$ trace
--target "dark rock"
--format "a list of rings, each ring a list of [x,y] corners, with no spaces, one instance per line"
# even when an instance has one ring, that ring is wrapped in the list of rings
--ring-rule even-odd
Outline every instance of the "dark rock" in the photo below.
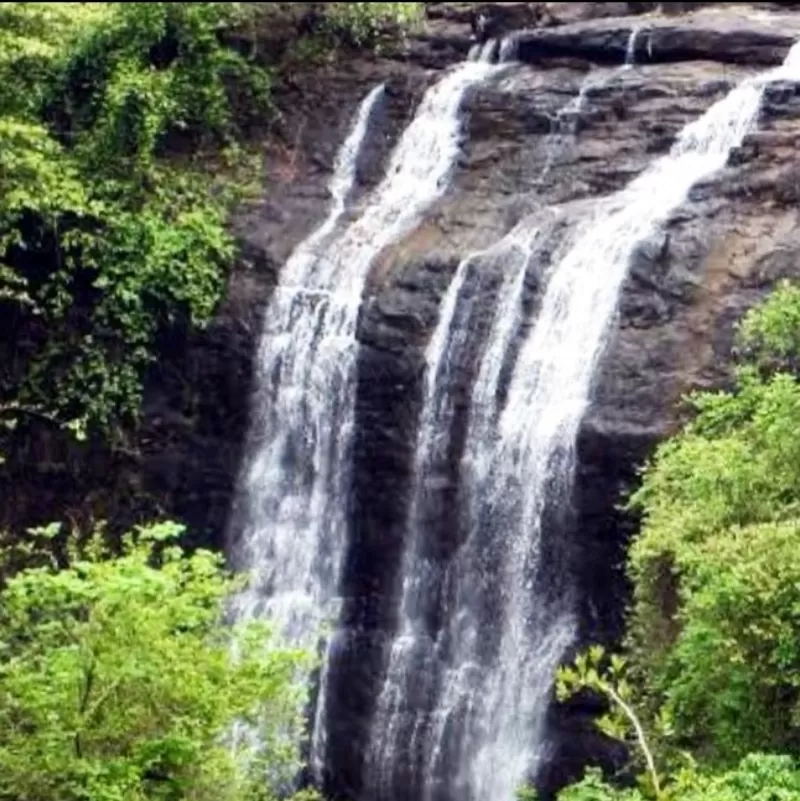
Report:
[[[707,22],[699,16],[685,23],[672,25],[661,21],[637,25],[627,20],[605,20],[590,27],[582,24],[515,33],[520,61],[537,64],[565,55],[581,57],[596,63],[622,64],[625,60],[632,34],[636,32],[634,59],[637,63],[665,63],[695,61],[718,61],[723,63],[776,65],[781,63],[796,38],[797,30],[785,31],[758,27],[736,19]]]

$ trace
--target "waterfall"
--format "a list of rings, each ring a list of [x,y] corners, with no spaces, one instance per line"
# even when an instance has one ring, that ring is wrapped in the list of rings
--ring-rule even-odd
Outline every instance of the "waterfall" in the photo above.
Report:
[[[361,102],[352,126],[337,155],[329,187],[331,202],[325,221],[296,247],[284,267],[279,284],[265,314],[264,329],[256,360],[256,393],[250,437],[253,457],[248,469],[243,473],[234,523],[240,530],[237,558],[241,565],[255,574],[250,587],[232,600],[236,618],[252,619],[267,613],[290,638],[303,634],[309,623],[317,588],[296,580],[313,559],[312,553],[296,553],[296,562],[291,562],[293,503],[299,503],[299,493],[292,484],[303,484],[292,476],[286,496],[282,497],[276,484],[281,483],[282,462],[291,456],[291,449],[300,447],[299,437],[279,427],[287,415],[293,428],[302,422],[287,414],[285,390],[281,394],[284,366],[293,367],[292,344],[297,344],[299,350],[308,347],[307,338],[314,335],[314,300],[325,296],[324,288],[318,288],[314,279],[325,246],[345,212],[346,201],[354,185],[358,157],[374,107],[384,92],[384,85],[377,85]],[[278,575],[276,568],[281,561],[292,577],[284,589],[285,575]],[[293,343],[291,335],[295,330],[304,340]]]
[[[551,122],[551,131],[547,141],[545,162],[537,180],[538,185],[543,183],[556,159],[575,139],[578,123],[585,108],[590,91],[605,87],[619,76],[632,68],[635,64],[636,45],[641,29],[635,26],[629,35],[627,44],[624,64],[598,77],[591,70],[581,83],[577,94],[557,111]]]
[[[627,69],[631,67],[635,64],[636,48],[637,39],[641,30],[639,27],[633,27],[629,36],[626,48],[625,59],[623,68]]]
[[[412,229],[426,209],[443,194],[461,141],[459,107],[466,91],[500,69],[485,62],[467,62],[452,69],[428,90],[390,157],[384,179],[367,200],[361,214],[349,225],[340,225],[354,178],[356,162],[372,108],[383,90],[377,88],[363,101],[355,123],[338,156],[331,187],[332,203],[326,222],[293,252],[281,273],[279,285],[265,311],[263,332],[257,356],[256,392],[250,436],[249,460],[243,472],[232,524],[238,541],[236,561],[253,575],[249,587],[232,601],[232,613],[239,618],[267,617],[290,643],[312,648],[336,621],[341,564],[346,545],[346,518],[354,402],[357,315],[368,271],[377,253]],[[311,761],[318,766],[326,744],[320,709],[325,705],[327,652],[323,660]]]
[[[800,46],[793,47],[782,66],[745,81],[682,130],[671,150],[621,191],[597,203],[590,218],[580,224],[549,273],[538,316],[516,355],[502,409],[498,408],[502,369],[520,324],[522,292],[536,231],[528,228],[523,248],[514,248],[522,226],[497,248],[508,256],[497,309],[474,383],[461,472],[460,526],[465,529],[460,546],[445,568],[427,557],[423,508],[427,502],[426,482],[443,457],[453,419],[452,370],[458,368],[466,332],[456,330],[470,314],[465,294],[480,263],[474,255],[461,264],[444,301],[440,321],[428,350],[424,406],[419,427],[416,471],[403,580],[400,629],[391,651],[386,679],[378,704],[366,766],[368,785],[377,800],[399,795],[402,772],[391,761],[407,760],[413,796],[430,801],[441,799],[512,801],[519,786],[535,772],[544,750],[544,722],[555,670],[576,634],[568,565],[559,559],[559,524],[569,509],[578,428],[589,401],[595,369],[607,343],[632,253],[686,198],[692,187],[724,167],[730,153],[756,125],[765,86],[776,79],[800,80]],[[444,603],[444,623],[435,630],[430,612],[435,604]]]
[[[498,413],[498,386],[507,354],[522,322],[522,300],[526,274],[539,230],[524,221],[487,250],[467,256],[459,265],[443,301],[438,324],[427,349],[424,396],[415,452],[414,487],[410,505],[400,610],[400,628],[391,649],[382,689],[377,701],[365,766],[366,782],[374,798],[387,799],[397,797],[399,787],[424,780],[422,773],[430,772],[437,755],[426,754],[425,725],[433,728],[438,753],[444,733],[435,734],[435,721],[425,721],[425,713],[411,708],[409,697],[420,697],[419,689],[412,691],[413,685],[435,684],[445,642],[436,633],[434,620],[441,602],[442,571],[437,559],[426,552],[426,519],[435,515],[442,502],[435,490],[446,470],[453,444],[450,435],[454,417],[453,387],[457,374],[466,370],[476,304],[485,303],[483,277],[490,262],[503,264],[504,272],[493,329],[473,387],[473,401],[464,460],[476,469],[487,463],[482,444],[490,442]],[[585,104],[589,90],[609,83],[618,73],[631,67],[638,29],[631,31],[624,66],[602,77],[588,76],[575,96],[560,109],[548,143],[547,156],[540,180],[544,178],[559,150],[575,135],[575,122]],[[490,59],[497,45],[491,41],[472,47],[471,58]],[[476,515],[480,500],[479,491],[467,494],[468,518]],[[501,55],[515,52],[516,41],[510,36],[499,47]],[[408,752],[406,771],[397,769],[397,753]],[[427,795],[438,777],[428,775]]]
[[[466,625],[458,625],[451,675],[454,689],[442,697],[455,699],[465,709],[463,779],[470,798],[491,798],[509,801],[540,754],[541,725],[554,670],[571,639],[573,626],[568,598],[554,597],[548,586],[561,567],[540,561],[543,514],[569,501],[577,430],[588,402],[594,370],[607,340],[632,251],[683,202],[692,186],[725,166],[730,150],[739,145],[757,121],[763,90],[768,81],[800,75],[799,52],[795,47],[783,67],[744,82],[682,131],[673,148],[627,187],[601,204],[552,272],[535,325],[519,354],[491,449],[484,440],[482,450],[488,461],[477,473],[478,490],[484,498],[480,517],[471,521],[470,541],[475,545],[461,550],[461,601],[450,620],[466,619]],[[490,589],[499,590],[500,598],[482,597],[482,586],[476,579],[487,562],[498,572]],[[497,629],[490,654],[485,654],[487,633],[475,611],[490,609]],[[479,663],[483,669],[472,684],[463,682],[464,668]]]
[[[455,413],[452,389],[460,374],[467,371],[475,307],[484,302],[485,283],[482,279],[489,263],[516,265],[514,282],[521,285],[530,256],[535,233],[521,226],[514,229],[499,242],[486,250],[469,255],[459,265],[443,301],[438,325],[427,349],[424,395],[415,451],[414,484],[408,519],[408,543],[404,558],[399,631],[392,644],[382,690],[377,701],[366,761],[367,782],[371,797],[378,799],[397,798],[401,787],[409,791],[408,782],[421,779],[422,765],[409,765],[411,777],[396,769],[397,754],[406,751],[418,762],[424,757],[419,750],[424,729],[418,711],[409,708],[408,699],[420,693],[414,687],[435,680],[437,652],[435,619],[439,603],[437,585],[441,582],[439,560],[426,551],[426,519],[438,511],[440,504],[437,488],[451,458],[451,429]],[[514,312],[510,308],[506,320],[513,329]],[[410,736],[407,715],[414,719]]]
[[[515,60],[517,53],[517,41],[513,35],[501,39],[491,38],[482,43],[476,42],[469,48],[467,59],[469,61],[476,62],[491,63],[496,62],[502,64],[506,64]]]

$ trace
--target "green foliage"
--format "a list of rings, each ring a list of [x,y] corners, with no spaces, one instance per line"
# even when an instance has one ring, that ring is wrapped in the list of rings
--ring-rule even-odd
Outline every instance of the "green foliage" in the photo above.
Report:
[[[674,716],[676,727],[691,743],[704,740],[710,755],[729,761],[751,750],[789,747],[796,737],[798,669],[800,662],[800,563],[792,554],[800,519],[797,504],[800,490],[800,387],[792,376],[781,373],[761,380],[752,370],[742,370],[737,392],[705,394],[694,397],[698,415],[681,436],[661,446],[632,502],[645,513],[642,532],[630,551],[630,567],[635,586],[635,606],[631,634],[637,659],[657,700],[666,699],[667,708]]]
[[[656,799],[662,799],[661,781],[642,721],[634,708],[633,689],[626,676],[627,668],[625,658],[615,654],[607,656],[604,647],[595,645],[577,657],[573,666],[563,666],[558,670],[556,687],[558,699],[562,701],[583,690],[589,690],[602,695],[610,702],[610,710],[596,721],[596,725],[608,736],[621,741],[629,741],[639,752],[646,770],[647,785]],[[656,722],[662,733],[668,733],[667,718],[662,715]]]
[[[9,579],[0,595],[0,795],[4,801],[174,801],[181,799],[225,801],[263,798],[267,774],[277,784],[290,778],[298,766],[302,692],[294,680],[310,667],[307,654],[282,647],[263,625],[228,628],[223,625],[224,602],[237,585],[223,572],[221,557],[202,550],[187,556],[172,543],[180,529],[171,523],[142,528],[123,538],[121,551],[110,554],[99,535],[81,542],[61,537],[58,525],[34,532],[39,539],[54,543],[52,558],[35,550],[24,555],[34,563]],[[261,748],[240,759],[227,743],[235,719],[261,726]],[[231,655],[231,638],[236,638],[236,658]]]
[[[325,4],[325,11],[329,24],[336,30],[346,31],[353,40],[359,43],[372,42],[378,38],[382,31],[388,27],[402,29],[417,22],[422,16],[423,4],[415,2],[376,2],[372,3],[334,2]]]
[[[748,312],[740,325],[739,340],[749,358],[764,366],[769,367],[788,362],[793,364],[800,353],[800,286],[784,281],[767,299],[764,303]]]
[[[235,140],[234,92],[244,93],[253,108],[267,110],[269,75],[223,44],[221,30],[241,22],[247,7],[236,3],[65,4],[7,3],[0,11],[0,85],[0,297],[14,332],[5,361],[14,366],[0,374],[0,400],[33,408],[63,423],[80,419],[90,426],[106,427],[138,410],[142,371],[153,357],[154,338],[163,326],[201,324],[213,313],[234,250],[224,225],[231,194],[214,188],[211,178],[192,166],[192,158]],[[178,168],[162,158],[170,141],[181,136],[188,156]]]
[[[680,435],[661,445],[645,471],[641,487],[632,497],[631,506],[643,514],[642,531],[630,550],[629,571],[634,584],[634,606],[630,624],[631,651],[638,675],[649,695],[651,711],[663,707],[673,720],[678,738],[708,758],[730,764],[751,751],[794,749],[800,741],[800,564],[796,552],[800,522],[800,386],[792,373],[770,371],[789,366],[800,341],[800,295],[795,287],[784,285],[761,307],[745,316],[739,335],[747,361],[739,370],[734,391],[696,394],[691,399],[697,414]]]
[[[630,704],[632,700],[632,689],[625,676],[626,664],[624,657],[614,654],[608,658],[602,646],[594,646],[587,651],[579,655],[572,666],[563,666],[558,670],[556,687],[558,700],[563,701],[584,688],[600,693],[613,702],[617,697],[623,704]],[[621,740],[625,739],[630,733],[631,721],[620,704],[615,702],[612,706],[610,712],[596,721],[599,728],[610,737]]]
[[[683,736],[701,744],[710,738],[711,753],[730,760],[754,749],[795,747],[798,741],[800,672],[800,563],[797,554],[800,520],[781,523],[768,523],[731,529],[711,538],[696,551],[684,583],[680,633],[666,663],[665,684],[668,689],[668,705]]]
[[[518,789],[515,795],[516,801],[539,801],[539,796],[535,789],[528,785],[524,785]]]
[[[736,768],[722,773],[701,773],[694,767],[685,768],[672,776],[663,796],[667,801],[796,801],[800,796],[800,764],[793,757],[782,755],[752,754],[745,757]],[[570,786],[559,794],[559,801],[646,801],[652,797],[644,790],[612,787],[604,781],[598,771],[592,769],[580,783]]]
[[[283,15],[316,9],[326,28],[358,43],[376,41],[385,29],[405,25],[420,15],[421,3],[248,4],[244,3],[11,3],[0,6],[0,306],[7,328],[0,333],[0,408],[27,408],[59,425],[102,431],[134,418],[139,408],[143,372],[152,360],[158,333],[206,323],[220,298],[234,246],[224,226],[231,202],[244,190],[237,178],[252,161],[243,145],[242,123],[262,120],[271,113],[270,92],[275,75],[255,62],[257,30]],[[232,44],[230,32],[252,32],[252,53]],[[229,177],[212,176],[212,165]]]
[[[663,746],[673,733],[671,715],[665,708],[656,719],[648,719],[645,712],[641,716],[633,709],[640,706],[641,696],[626,679],[626,660],[616,654],[608,657],[602,647],[595,646],[576,658],[574,665],[560,668],[557,683],[558,696],[562,701],[579,691],[590,690],[604,695],[612,705],[610,713],[597,721],[599,728],[612,737],[629,741],[644,757],[645,773],[624,787],[608,784],[597,769],[589,769],[582,781],[567,788],[559,794],[559,801],[748,801],[753,798],[765,801],[797,801],[800,797],[800,764],[791,756],[749,753],[735,767],[726,771],[715,771],[700,767],[692,755]],[[644,734],[645,727],[658,734],[662,748],[658,756],[663,773],[656,771],[656,758]],[[719,665],[706,665],[722,676],[729,666],[721,654]],[[520,797],[536,801],[533,791],[526,787],[520,793]],[[701,697],[694,688],[688,696],[696,701]],[[673,769],[668,773],[663,767],[670,764]],[[715,565],[709,564],[708,569],[713,572]]]
[[[558,796],[558,801],[644,801],[647,797],[638,790],[622,789],[610,785],[604,781],[599,770],[589,769],[583,780],[564,789]]]

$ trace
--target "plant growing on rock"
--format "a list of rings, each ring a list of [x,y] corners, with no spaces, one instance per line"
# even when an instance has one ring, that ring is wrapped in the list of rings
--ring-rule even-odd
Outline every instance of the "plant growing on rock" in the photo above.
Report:
[[[607,656],[603,646],[593,646],[587,651],[579,655],[572,666],[563,666],[558,670],[556,687],[558,700],[564,701],[579,691],[588,690],[599,694],[610,703],[608,712],[596,720],[596,725],[608,736],[623,741],[631,741],[643,760],[649,789],[658,801],[664,797],[654,755],[642,722],[634,707],[633,690],[625,675],[626,663],[624,658],[615,654]],[[663,731],[668,729],[666,718],[658,721]]]
[[[758,753],[748,754],[736,765],[726,770],[709,770],[708,766],[702,766],[686,751],[674,754],[671,748],[664,751],[659,758],[652,747],[653,741],[662,744],[673,734],[671,716],[663,709],[656,720],[649,720],[637,710],[634,687],[625,677],[626,665],[624,658],[614,655],[607,657],[602,647],[596,646],[576,658],[574,665],[562,667],[558,672],[557,689],[559,699],[564,700],[575,693],[587,690],[601,694],[610,702],[609,712],[597,720],[598,727],[611,737],[631,742],[640,755],[645,769],[636,787],[622,787],[608,784],[597,769],[588,770],[583,780],[563,790],[559,795],[559,801],[705,801],[785,801],[792,801],[800,796],[800,763],[793,756]],[[658,771],[657,760],[663,763],[672,763],[672,771]],[[522,800],[535,797],[529,792],[521,795]],[[651,739],[645,732],[646,728],[658,736]]]

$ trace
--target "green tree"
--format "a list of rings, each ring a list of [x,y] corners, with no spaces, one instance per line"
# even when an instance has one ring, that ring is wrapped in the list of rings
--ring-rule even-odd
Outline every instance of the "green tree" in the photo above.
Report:
[[[783,285],[760,307],[747,314],[740,327],[739,346],[743,359],[733,391],[697,393],[691,399],[697,414],[679,435],[661,445],[643,474],[642,484],[630,503],[643,514],[642,530],[630,549],[629,572],[634,584],[634,604],[630,620],[629,643],[639,679],[649,696],[651,712],[663,706],[673,718],[678,738],[705,758],[731,765],[752,750],[794,750],[800,741],[800,569],[796,546],[800,527],[800,385],[791,369],[800,343],[799,293],[795,287]]]
[[[633,688],[626,676],[626,660],[615,653],[608,658],[602,646],[594,646],[578,656],[573,666],[563,666],[558,670],[556,687],[558,699],[562,701],[583,690],[599,693],[610,705],[609,711],[595,721],[598,728],[612,738],[628,742],[642,759],[647,785],[656,799],[662,799],[661,779],[656,764],[655,756],[643,723],[635,707]],[[659,729],[666,729],[664,717],[657,721]]]
[[[123,538],[120,552],[108,553],[99,535],[82,542],[54,540],[56,557],[43,560],[40,551],[27,556],[39,561],[10,577],[0,595],[0,794],[2,801],[232,801],[265,797],[268,777],[274,787],[290,778],[298,767],[303,691],[295,680],[309,668],[309,655],[281,646],[263,625],[225,627],[223,619],[225,601],[237,585],[223,572],[221,557],[202,550],[188,556],[172,543],[180,528],[171,523],[141,528]],[[228,744],[235,720],[259,727],[259,747],[237,754]]]
[[[232,194],[203,171],[200,163],[209,151],[236,144],[235,97],[245,95],[253,113],[267,110],[269,74],[223,43],[222,31],[241,22],[247,11],[238,3],[83,4],[7,3],[0,11],[0,296],[8,326],[2,338],[4,370],[0,371],[0,410],[17,417],[31,412],[61,425],[102,430],[137,414],[142,372],[152,359],[157,333],[172,325],[202,325],[214,311],[234,249],[224,224]],[[180,163],[165,158],[175,137],[182,137],[184,154]]]
[[[421,16],[423,4],[414,2],[334,2],[324,4],[324,11],[328,19],[328,25],[335,31],[343,31],[356,43],[374,42],[384,30],[400,27],[401,30],[417,22]]]
[[[710,538],[687,559],[693,562],[685,571],[679,617],[680,633],[665,663],[663,685],[666,691],[666,704],[685,742],[692,743],[703,754],[731,761],[755,749],[795,750],[800,739],[800,559],[798,555],[800,520],[735,527]]]
[[[672,777],[662,797],[666,801],[797,801],[800,797],[800,765],[795,758],[786,755],[752,754],[745,757],[737,767],[721,773],[703,773],[693,766],[679,771]],[[649,801],[653,798],[648,792],[636,789],[614,787],[605,782],[597,771],[589,771],[583,781],[567,788],[559,794],[559,801]]]
[[[634,582],[634,605],[630,633],[633,655],[658,707],[664,700],[675,717],[675,725],[690,744],[706,748],[709,756],[731,761],[753,750],[791,747],[797,737],[797,690],[800,660],[800,562],[795,555],[800,519],[797,503],[800,485],[800,386],[790,374],[762,378],[750,369],[743,370],[735,393],[702,394],[694,399],[699,413],[680,436],[660,447],[632,501],[644,514],[643,529],[630,550],[630,572]]]
[[[800,286],[784,280],[765,301],[747,314],[740,325],[739,342],[743,354],[748,361],[754,362],[767,370],[782,366],[797,367],[797,358],[800,353]]]

